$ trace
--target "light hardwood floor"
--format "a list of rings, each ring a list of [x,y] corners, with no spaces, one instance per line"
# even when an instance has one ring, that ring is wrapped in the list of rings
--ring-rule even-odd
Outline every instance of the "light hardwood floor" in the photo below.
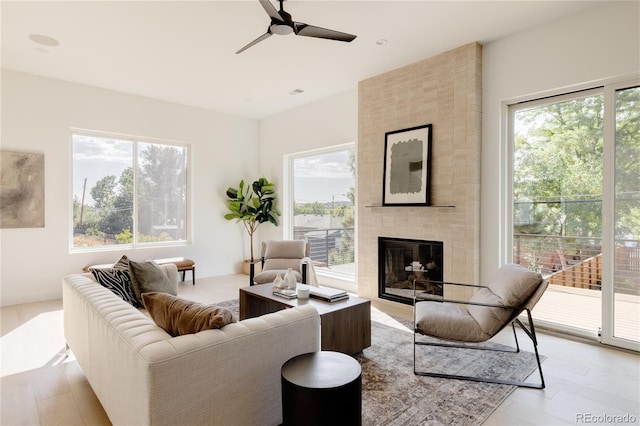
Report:
[[[109,421],[73,356],[65,358],[61,300],[55,300],[0,308],[1,341],[0,388],[1,398],[0,425],[109,425]],[[618,424],[640,424],[640,355],[539,331],[539,350],[546,359],[542,364],[547,386],[546,390],[516,389],[484,424],[488,425],[550,425],[599,423],[597,416],[631,415],[631,422],[619,421]],[[194,287],[189,280],[180,284],[179,295],[206,303],[213,303],[238,297],[238,288],[247,285],[247,277],[242,274],[222,277],[199,279]],[[498,336],[497,340],[511,343],[511,332]],[[524,336],[521,341],[524,350],[532,349]],[[384,313],[376,311],[372,318],[385,317]]]

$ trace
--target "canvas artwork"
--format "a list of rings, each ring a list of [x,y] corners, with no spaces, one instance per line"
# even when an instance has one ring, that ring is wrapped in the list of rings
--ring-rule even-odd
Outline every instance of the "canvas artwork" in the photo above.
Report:
[[[429,205],[430,197],[429,187],[431,138],[431,124],[412,128],[385,133],[385,153],[384,176],[383,205]]]
[[[44,154],[1,150],[0,155],[0,228],[31,228],[44,227]]]

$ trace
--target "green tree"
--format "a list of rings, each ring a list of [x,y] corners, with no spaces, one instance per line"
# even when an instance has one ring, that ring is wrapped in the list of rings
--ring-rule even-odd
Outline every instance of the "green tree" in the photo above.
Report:
[[[116,176],[108,175],[97,181],[94,187],[89,191],[95,203],[95,208],[98,210],[108,209],[112,207],[113,199],[115,194],[116,182]]]
[[[640,240],[640,108],[640,87],[618,91],[616,95],[616,123],[615,186],[615,232],[616,238],[624,239],[630,237]]]
[[[98,217],[96,221],[97,228],[102,232],[108,234],[117,234],[122,232],[126,229],[131,229],[133,222],[132,214],[133,198],[133,172],[131,168],[127,168],[122,173],[118,181],[116,181],[116,176],[110,175],[104,177],[96,182],[95,186],[89,191],[95,203],[95,211]]]
[[[603,165],[602,161],[603,139],[603,96],[590,96],[519,112],[516,117],[518,130],[515,136],[514,163],[514,199],[516,203],[516,218],[530,217],[526,227],[534,226],[536,233],[581,236],[601,236],[601,212]]]
[[[171,226],[180,227],[186,214],[182,208],[186,194],[186,181],[185,177],[186,169],[186,150],[180,147],[168,146],[163,146],[155,144],[139,144],[139,183],[138,234],[152,234],[155,226]],[[182,237],[183,228],[179,228],[180,233]]]

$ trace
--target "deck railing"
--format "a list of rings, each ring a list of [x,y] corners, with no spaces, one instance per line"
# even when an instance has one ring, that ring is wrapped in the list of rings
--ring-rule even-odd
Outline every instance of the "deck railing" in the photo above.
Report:
[[[354,262],[354,245],[355,241],[354,228],[322,228],[294,227],[294,239],[306,239],[310,244],[310,257],[316,266],[323,267],[328,267],[335,265],[349,264]]]
[[[553,285],[600,290],[602,278],[602,260],[601,239],[590,237],[569,237],[542,235],[516,234],[514,238],[514,262],[541,272]],[[638,278],[640,271],[640,240],[618,239],[615,242],[615,259],[614,272],[616,279],[616,291],[632,294],[640,294],[640,285]]]

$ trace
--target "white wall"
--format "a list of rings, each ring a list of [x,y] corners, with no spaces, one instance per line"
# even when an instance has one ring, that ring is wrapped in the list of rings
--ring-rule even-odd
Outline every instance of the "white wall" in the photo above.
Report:
[[[281,212],[287,184],[283,178],[283,157],[287,155],[356,141],[357,135],[358,93],[355,89],[311,104],[272,116],[260,122],[260,174],[277,184],[279,199],[278,206]],[[281,219],[278,227],[268,224],[263,224],[259,229],[259,241],[265,241],[271,239],[283,239],[285,230]],[[260,247],[256,241],[256,250]]]
[[[226,189],[258,168],[258,121],[185,106],[25,74],[2,69],[1,149],[40,152],[45,155],[45,228],[0,230],[0,254],[1,304],[6,305],[52,299],[61,297],[61,278],[67,274],[78,272],[87,264],[115,261],[125,251],[69,254],[70,174],[70,145],[69,128],[73,127],[187,142],[192,148],[192,244],[180,247],[132,250],[126,254],[135,260],[179,256],[185,256],[196,260],[196,277],[230,274],[240,271],[242,259],[248,254],[248,240],[241,225],[225,221],[224,193]]]
[[[481,277],[485,281],[502,262],[499,252],[502,225],[499,207],[504,203],[500,197],[501,175],[504,164],[502,153],[507,141],[503,132],[505,124],[502,117],[503,103],[515,99],[584,87],[585,83],[634,74],[638,76],[640,72],[640,2],[612,2],[605,5],[588,10],[583,13],[507,37],[485,45],[483,51],[483,123],[481,201]]]

